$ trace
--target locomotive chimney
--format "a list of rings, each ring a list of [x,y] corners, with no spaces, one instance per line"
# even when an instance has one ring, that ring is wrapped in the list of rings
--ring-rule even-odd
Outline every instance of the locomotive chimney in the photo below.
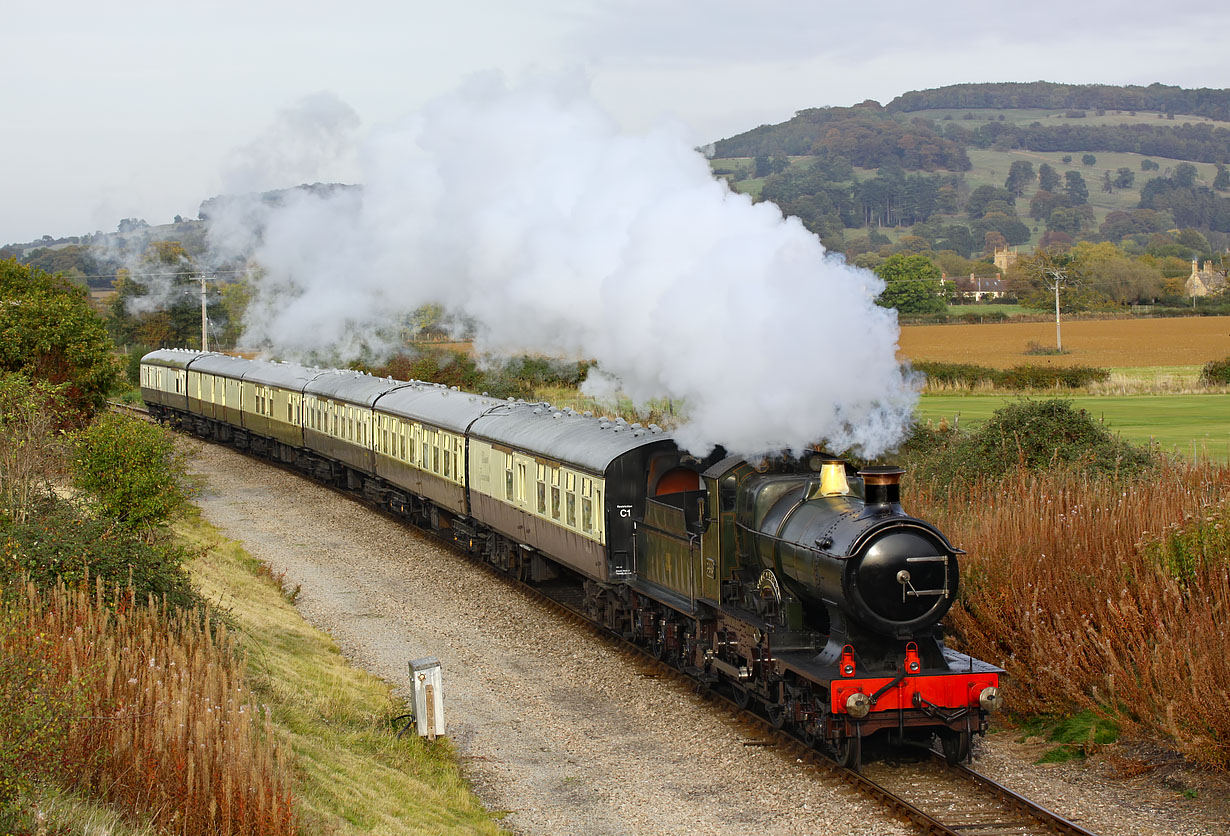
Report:
[[[900,480],[906,470],[897,466],[869,466],[858,472],[864,481],[864,492],[865,506],[861,516],[877,515],[892,512],[902,513],[900,502]]]

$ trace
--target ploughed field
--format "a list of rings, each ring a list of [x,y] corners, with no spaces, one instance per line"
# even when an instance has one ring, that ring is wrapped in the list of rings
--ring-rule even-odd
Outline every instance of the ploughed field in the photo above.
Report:
[[[1230,355],[1230,317],[1185,317],[1153,319],[1062,320],[1061,327],[1064,355],[1026,355],[1030,343],[1054,348],[1056,335],[1054,322],[1012,322],[992,324],[904,326],[901,330],[899,357],[904,360],[967,363],[1003,368],[1026,364],[1043,365],[1122,367],[1199,365]]]

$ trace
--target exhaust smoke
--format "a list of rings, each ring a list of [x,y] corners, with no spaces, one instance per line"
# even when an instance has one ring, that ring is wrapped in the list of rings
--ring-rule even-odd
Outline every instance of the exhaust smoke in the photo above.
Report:
[[[281,205],[260,207],[262,232],[254,248],[261,273],[247,317],[244,344],[269,348],[284,356],[333,355],[345,359],[397,350],[409,312],[435,302],[473,327],[478,351],[498,355],[529,353],[595,359],[585,391],[600,398],[618,388],[639,403],[666,397],[683,401],[688,421],[674,433],[682,446],[700,454],[719,444],[744,455],[803,449],[814,442],[875,457],[901,439],[918,396],[894,359],[898,332],[895,312],[873,304],[882,282],[872,274],[827,255],[817,237],[769,203],[754,204],[713,177],[703,156],[688,145],[679,126],[665,125],[643,135],[624,134],[590,97],[584,80],[539,78],[510,88],[499,74],[485,74],[400,123],[374,132],[360,152],[363,189],[294,194]],[[214,217],[213,242],[225,258],[230,231],[252,226],[250,217],[242,224]]]

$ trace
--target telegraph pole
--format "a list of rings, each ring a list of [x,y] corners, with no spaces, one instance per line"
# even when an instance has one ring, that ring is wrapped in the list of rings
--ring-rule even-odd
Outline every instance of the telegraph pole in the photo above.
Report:
[[[1069,286],[1070,281],[1069,272],[1070,258],[1052,256],[1045,252],[1045,258],[1040,260],[1039,268],[1044,282],[1048,288],[1054,292],[1055,298],[1056,346],[1057,351],[1062,352],[1060,317],[1060,288]]]
[[[208,333],[207,302],[206,287],[210,277],[201,276],[196,279],[200,284],[201,320],[201,335],[202,351],[208,351]]]

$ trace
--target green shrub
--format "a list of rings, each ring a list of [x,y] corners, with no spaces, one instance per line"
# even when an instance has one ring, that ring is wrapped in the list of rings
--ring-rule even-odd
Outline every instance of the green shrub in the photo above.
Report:
[[[87,579],[100,579],[109,585],[127,586],[131,577],[132,587],[142,599],[149,594],[166,598],[169,603],[179,606],[191,606],[197,603],[184,566],[190,555],[185,548],[170,541],[152,540],[116,525],[113,521],[90,514],[71,502],[60,500],[47,500],[24,522],[0,523],[0,576],[13,578],[25,573],[37,587],[51,589],[60,581],[72,586]]]
[[[113,413],[104,413],[77,436],[72,466],[74,484],[94,500],[104,516],[131,530],[146,530],[163,525],[186,504],[190,494],[186,474],[186,458],[177,445],[173,434],[157,425]]]
[[[1105,474],[1126,476],[1140,472],[1154,464],[1154,456],[1147,450],[1122,441],[1082,409],[1074,409],[1070,401],[1059,399],[1037,401],[1024,399],[997,410],[987,422],[971,432],[947,431],[947,437],[938,431],[918,429],[902,448],[902,455],[920,479],[929,479],[942,490],[959,482],[971,482],[978,478],[999,476],[1017,467],[1033,470],[1069,467]]]
[[[1230,385],[1230,357],[1222,359],[1208,362],[1203,366],[1200,376],[1201,382],[1209,386]]]

